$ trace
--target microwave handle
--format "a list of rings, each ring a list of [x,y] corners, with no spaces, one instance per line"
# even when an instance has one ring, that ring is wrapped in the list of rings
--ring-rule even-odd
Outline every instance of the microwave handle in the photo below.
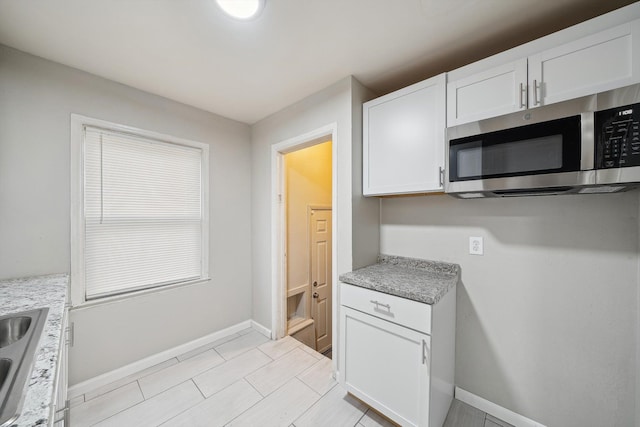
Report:
[[[444,172],[445,172],[444,168],[440,166],[439,169],[438,178],[439,176],[439,185],[440,187],[444,187]]]

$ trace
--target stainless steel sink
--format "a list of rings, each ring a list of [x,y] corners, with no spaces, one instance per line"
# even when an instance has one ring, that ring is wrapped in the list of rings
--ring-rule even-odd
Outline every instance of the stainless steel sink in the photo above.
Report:
[[[28,330],[32,320],[32,317],[24,316],[14,316],[0,319],[0,348],[5,347],[22,338]]]
[[[8,426],[18,419],[20,414],[35,359],[35,355],[48,313],[48,308],[28,311],[8,315],[0,316],[0,427]]]
[[[0,359],[0,387],[1,389],[4,383],[7,379],[9,375],[9,372],[12,362],[10,359],[6,359],[2,358],[4,359]]]

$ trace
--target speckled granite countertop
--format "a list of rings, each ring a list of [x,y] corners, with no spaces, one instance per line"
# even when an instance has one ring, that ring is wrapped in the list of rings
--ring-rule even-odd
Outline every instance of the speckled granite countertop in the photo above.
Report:
[[[40,308],[49,307],[48,316],[35,357],[35,364],[27,390],[20,417],[11,427],[51,426],[51,406],[54,393],[55,368],[59,355],[59,348],[62,331],[62,320],[67,296],[68,274],[53,274],[55,275],[39,276],[0,281],[0,316],[17,312]]]
[[[386,255],[380,255],[378,263],[344,274],[339,277],[342,282],[428,304],[435,304],[453,287],[458,283],[460,275],[460,266],[454,264],[417,259]]]

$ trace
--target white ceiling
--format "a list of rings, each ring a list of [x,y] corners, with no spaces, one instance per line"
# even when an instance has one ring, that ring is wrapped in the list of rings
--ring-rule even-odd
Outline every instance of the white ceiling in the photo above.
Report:
[[[39,56],[230,118],[251,124],[349,75],[381,94],[584,20],[632,2],[627,0],[267,0],[265,11],[257,20],[246,22],[235,21],[223,15],[213,0],[0,0],[0,43]]]

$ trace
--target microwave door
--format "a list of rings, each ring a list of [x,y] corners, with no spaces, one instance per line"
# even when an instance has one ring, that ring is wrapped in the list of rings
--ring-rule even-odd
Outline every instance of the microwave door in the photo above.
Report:
[[[530,173],[551,172],[563,171],[563,143],[561,134],[542,137],[494,144],[483,145],[482,141],[475,141],[457,146],[455,150],[455,160],[451,163],[456,165],[456,180],[464,180],[523,175]]]
[[[585,180],[581,173],[582,129],[581,131],[582,114],[569,117],[481,134],[449,139],[449,167],[447,191],[451,193],[469,191],[491,191],[573,186],[579,181]]]

